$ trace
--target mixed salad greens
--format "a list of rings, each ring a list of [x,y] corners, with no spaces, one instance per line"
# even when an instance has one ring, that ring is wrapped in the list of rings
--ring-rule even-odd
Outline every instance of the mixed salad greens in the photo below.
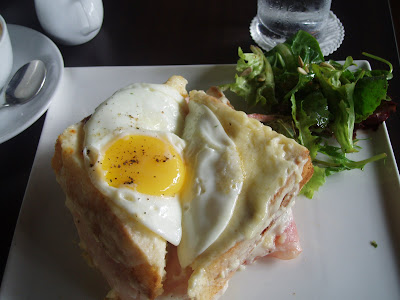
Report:
[[[239,48],[239,58],[236,68],[235,82],[221,86],[221,91],[230,90],[245,99],[249,107],[257,107],[257,114],[253,115],[277,131],[295,140],[309,149],[314,167],[314,175],[301,192],[311,199],[315,191],[324,184],[327,176],[338,172],[357,168],[362,169],[367,163],[382,159],[387,155],[383,153],[361,161],[352,161],[345,154],[359,151],[355,137],[355,126],[360,126],[365,123],[391,99],[387,96],[388,82],[392,77],[392,65],[384,59],[363,52],[368,57],[388,64],[389,70],[367,70],[357,67],[350,56],[342,63],[334,61],[325,62],[317,40],[306,32],[300,31],[285,42],[276,46],[268,52],[263,52],[259,47],[251,46],[252,53],[245,53]]]

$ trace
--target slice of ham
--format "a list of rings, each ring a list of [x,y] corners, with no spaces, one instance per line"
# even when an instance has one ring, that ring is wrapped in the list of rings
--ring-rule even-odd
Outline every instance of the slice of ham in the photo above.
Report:
[[[180,265],[177,253],[177,247],[172,245],[173,244],[168,244],[167,251],[168,253],[166,265],[166,277],[163,283],[164,293],[160,299],[187,299],[186,295],[188,286],[188,281],[193,270],[189,267],[182,269]]]
[[[275,251],[270,254],[273,257],[285,260],[293,259],[297,257],[302,251],[295,221],[292,218],[292,220],[281,235],[277,235],[275,239],[275,247],[276,247]]]
[[[269,256],[286,260],[295,258],[301,253],[301,249],[297,229],[291,209],[287,209],[289,210],[274,221],[272,225],[263,232],[261,240],[256,244],[254,249],[250,251],[250,255],[243,261],[243,265],[247,265],[252,263],[259,258],[269,255]],[[188,281],[192,272],[190,266],[184,269],[180,266],[177,254],[177,250],[175,246],[168,244],[167,251],[168,252],[166,266],[166,277],[163,283],[164,289],[164,293],[156,299],[159,300],[165,300],[170,299],[185,300],[189,299],[187,295]],[[238,267],[230,271],[234,273]]]
[[[252,114],[248,114],[248,117],[251,118],[255,119],[263,123],[265,123],[273,121],[277,119],[277,116],[275,115],[269,115],[254,113]]]
[[[275,220],[274,224],[263,232],[263,236],[254,249],[251,254],[245,262],[245,264],[251,264],[257,259],[268,255],[277,258],[287,260],[296,258],[302,251],[298,234],[297,229],[291,209],[290,209],[277,220]]]

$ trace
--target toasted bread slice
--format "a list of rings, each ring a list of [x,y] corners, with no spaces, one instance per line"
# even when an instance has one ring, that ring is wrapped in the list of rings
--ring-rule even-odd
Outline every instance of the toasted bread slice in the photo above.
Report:
[[[55,153],[51,163],[56,175],[57,180],[66,194],[66,205],[72,214],[80,239],[80,246],[87,254],[94,266],[98,268],[113,289],[111,298],[128,300],[133,299],[153,299],[162,294],[163,290],[162,285],[165,275],[166,240],[154,233],[132,218],[112,201],[100,192],[92,183],[84,166],[83,149],[85,120],[69,127],[58,137],[55,147]],[[174,88],[184,97],[188,95],[185,87],[188,81],[180,76],[172,76],[165,84]]]
[[[274,234],[273,229],[275,224],[281,222],[281,218],[294,203],[294,198],[303,186],[312,176],[313,170],[308,150],[294,141],[275,132],[258,121],[250,118],[243,112],[236,111],[227,105],[226,101],[220,100],[201,91],[190,91],[190,101],[195,101],[205,105],[216,115],[228,136],[234,141],[242,160],[246,178],[242,190],[235,208],[234,216],[218,240],[197,258],[191,265],[193,272],[189,280],[188,295],[194,299],[213,299],[219,296],[225,289],[230,278],[241,265],[252,260],[255,255],[253,251],[260,244]]]
[[[162,283],[165,273],[166,241],[128,216],[95,188],[83,167],[82,145],[83,139],[83,121],[67,128],[57,141],[52,164],[55,171],[57,180],[67,196],[66,204],[72,215],[80,237],[80,246],[87,252],[93,263],[101,272],[122,299],[148,298],[153,299],[162,293]]]

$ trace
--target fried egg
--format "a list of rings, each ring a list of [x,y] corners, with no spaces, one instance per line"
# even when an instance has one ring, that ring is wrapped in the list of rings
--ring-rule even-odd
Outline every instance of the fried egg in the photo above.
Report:
[[[133,218],[177,247],[181,266],[187,266],[217,240],[226,227],[232,215],[241,190],[244,176],[239,155],[234,144],[227,134],[216,116],[206,105],[194,102],[187,103],[177,88],[166,84],[134,84],[120,90],[98,107],[84,126],[85,134],[83,154],[86,168],[93,184],[117,206]]]
[[[97,188],[120,208],[132,217],[174,245],[178,245],[181,239],[182,230],[181,225],[181,207],[179,199],[179,193],[185,181],[185,163],[183,159],[183,151],[185,147],[185,141],[179,137],[183,129],[186,103],[184,97],[174,88],[168,85],[146,84],[133,84],[119,91],[100,105],[86,123],[84,128],[85,134],[83,154],[86,168],[92,182]]]

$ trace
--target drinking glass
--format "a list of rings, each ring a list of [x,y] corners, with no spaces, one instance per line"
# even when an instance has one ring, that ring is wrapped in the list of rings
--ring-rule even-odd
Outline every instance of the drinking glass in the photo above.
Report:
[[[257,17],[260,21],[260,25],[264,27],[276,35],[286,37],[295,33],[299,30],[304,30],[316,36],[325,24],[330,12],[331,0],[258,0],[257,13]]]
[[[255,22],[255,33],[263,48],[273,48],[276,44],[284,42],[290,36],[294,34],[299,30],[304,30],[316,37],[319,41],[325,38],[324,33],[324,28],[330,18],[330,14],[331,0],[258,0],[257,5],[257,15],[253,22]],[[330,35],[332,35],[331,30],[328,30]]]

